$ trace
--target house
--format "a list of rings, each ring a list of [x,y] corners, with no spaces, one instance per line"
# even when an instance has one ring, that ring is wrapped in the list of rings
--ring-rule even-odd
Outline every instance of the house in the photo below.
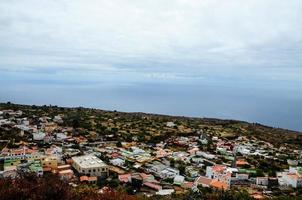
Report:
[[[212,159],[216,158],[216,156],[212,154],[201,151],[197,151],[196,154],[197,156],[201,156],[207,159]]]
[[[63,120],[61,116],[59,115],[58,115],[54,117],[53,120],[54,122],[59,123],[63,123]]]
[[[248,165],[249,165],[249,163],[243,159],[238,159],[236,162],[236,166],[239,167],[244,167]]]
[[[239,173],[236,174],[236,179],[241,180],[248,180],[249,178],[249,174]]]
[[[286,185],[289,186],[293,187],[294,188],[298,188],[302,187],[302,175],[298,173],[285,172],[284,174],[283,172],[282,178]]]
[[[156,192],[156,195],[162,195],[160,196],[170,195],[176,191],[173,189],[161,189],[163,190],[158,190],[160,191]]]
[[[107,165],[103,161],[96,157],[92,155],[83,155],[85,156],[72,157],[73,164],[72,165],[76,170],[79,174],[83,174],[89,176],[96,176],[107,177],[109,174],[109,169]]]
[[[300,161],[296,160],[287,159],[287,163],[291,166],[298,166],[299,162]]]
[[[14,168],[16,169],[16,168],[21,162],[21,160],[19,159],[7,159],[3,161],[5,162],[4,163],[3,168],[4,166],[4,171]]]
[[[158,191],[162,190],[162,186],[159,185],[151,182],[147,182],[143,184],[145,186],[155,190]]]
[[[174,184],[176,185],[180,185],[178,186],[182,185],[185,179],[185,177],[180,175],[176,175],[174,179]]]
[[[56,140],[59,141],[63,141],[67,139],[68,137],[66,134],[62,133],[56,133]]]
[[[126,183],[130,182],[131,178],[131,174],[120,174],[122,175],[118,175],[118,178],[121,183]]]
[[[179,170],[172,168],[163,164],[159,162],[155,161],[154,163],[148,165],[147,171],[154,174],[155,175],[163,179],[170,179],[168,178],[175,179],[173,178],[177,175],[179,175]]]
[[[228,185],[228,187],[230,186],[231,182],[231,178],[233,170],[231,167],[230,169],[223,165],[215,165],[213,166],[207,166],[206,171],[206,176],[211,179],[214,179],[220,182],[222,182]],[[223,187],[225,187],[224,184]],[[216,184],[215,186],[217,186]]]
[[[63,170],[58,172],[59,177],[64,180],[69,180],[73,178],[74,174],[72,170],[70,169],[66,169],[68,170]]]
[[[222,190],[225,190],[229,188],[229,185],[226,183],[222,181],[220,181],[217,179],[211,179],[207,177],[201,176],[197,178],[196,178],[194,182],[194,188],[196,189],[197,186],[201,185],[203,187],[211,187]]]
[[[175,126],[175,123],[173,122],[168,122],[167,121],[166,126],[171,128]]]
[[[90,184],[96,184],[97,182],[97,177],[93,176],[91,177],[85,176],[81,176],[80,178],[80,182],[84,182]]]
[[[210,187],[210,183],[212,182],[212,179],[209,178],[204,176],[199,176],[201,177],[196,178],[194,182],[194,185],[197,186],[201,185],[203,187]]]
[[[120,158],[114,158],[116,159],[112,159],[111,158],[110,163],[115,166],[120,166],[121,167],[125,164],[125,160]]]
[[[42,158],[41,156],[40,162],[41,160],[41,164],[43,168],[51,168],[51,170],[56,170],[58,166],[58,162],[56,157],[44,156]]]
[[[44,132],[38,132],[36,133],[32,133],[33,139],[33,140],[37,141],[41,141],[44,140],[44,139],[46,135]]]
[[[198,168],[192,167],[193,166],[189,166],[185,168],[185,172],[187,176],[191,178],[195,178],[199,176],[200,175],[199,172]]]
[[[60,171],[71,169],[71,165],[67,164],[63,165],[57,166],[57,170]]]
[[[268,184],[268,177],[257,177],[256,180],[256,185],[261,186],[267,186]]]
[[[38,177],[42,177],[43,175],[43,169],[41,165],[40,161],[36,160],[32,160],[25,163],[22,163],[17,166],[17,171],[21,172],[22,173],[33,173],[37,175]]]
[[[31,149],[25,146],[23,146],[23,147],[15,149],[13,149],[3,148],[0,155],[4,158],[7,159],[13,159],[17,158],[22,159],[37,159],[41,156],[40,155],[36,149]]]
[[[294,188],[298,188],[302,187],[302,167],[290,167],[288,171],[282,172],[278,172],[277,175],[279,185],[284,186],[290,186]]]
[[[176,177],[178,174],[179,176],[179,171],[175,169],[171,168],[167,168],[163,170],[160,172],[160,177],[163,179],[172,179]]]

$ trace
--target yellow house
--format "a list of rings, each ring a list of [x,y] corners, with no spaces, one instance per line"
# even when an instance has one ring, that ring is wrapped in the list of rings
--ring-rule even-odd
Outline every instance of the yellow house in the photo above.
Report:
[[[43,168],[51,168],[52,170],[56,170],[58,166],[58,162],[56,158],[57,157],[42,157],[41,160],[41,164]]]

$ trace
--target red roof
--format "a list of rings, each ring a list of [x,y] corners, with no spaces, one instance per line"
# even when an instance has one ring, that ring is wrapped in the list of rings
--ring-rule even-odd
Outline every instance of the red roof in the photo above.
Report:
[[[118,153],[112,153],[111,156],[112,158],[116,158],[120,156]]]
[[[186,188],[192,188],[194,183],[192,182],[184,182],[181,186],[181,187]]]
[[[209,187],[212,180],[213,179],[206,178],[208,177],[201,176],[199,177],[195,180],[195,182],[196,184],[201,185],[204,187],[207,187],[205,186]]]
[[[162,190],[162,186],[154,184],[154,183],[149,182],[145,182],[144,185],[148,187],[159,191],[160,190]]]

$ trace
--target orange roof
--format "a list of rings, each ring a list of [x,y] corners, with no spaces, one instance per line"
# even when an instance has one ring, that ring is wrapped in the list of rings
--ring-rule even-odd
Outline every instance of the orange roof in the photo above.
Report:
[[[224,190],[228,189],[228,185],[226,183],[216,180],[214,180],[209,184],[213,187],[219,189],[223,189]]]
[[[220,172],[224,170],[225,170],[226,167],[222,165],[216,165],[212,167],[212,170],[216,172]]]
[[[291,179],[296,179],[294,180],[302,179],[302,176],[298,174],[294,173],[287,173],[287,176]]]
[[[87,181],[88,181],[89,177],[88,179],[88,176],[81,176],[80,178],[80,182]]]
[[[255,199],[264,199],[264,196],[260,194],[252,194],[251,196]]]
[[[73,174],[73,171],[70,169],[66,170],[64,170],[59,172],[59,174]]]
[[[97,177],[93,176],[92,177],[88,177],[88,181],[96,181],[97,179]]]
[[[247,161],[243,160],[237,160],[236,163],[236,165],[248,165],[249,163]]]

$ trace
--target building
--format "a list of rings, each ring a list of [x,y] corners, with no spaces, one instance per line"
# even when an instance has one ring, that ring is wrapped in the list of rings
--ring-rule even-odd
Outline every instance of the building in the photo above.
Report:
[[[185,179],[185,177],[180,175],[176,175],[178,176],[175,176],[174,180],[174,184],[176,185],[180,185],[179,186],[183,184]]]
[[[166,126],[171,128],[176,126],[174,122],[168,122],[167,121]]]
[[[209,179],[214,179],[220,182],[227,184],[229,187],[231,184],[231,180],[232,174],[231,167],[229,170],[227,166],[221,165],[215,165],[213,166],[207,166],[206,171],[206,177],[211,178]],[[224,188],[225,188],[224,184],[223,187]]]
[[[19,159],[6,159],[8,160],[4,160],[4,166],[3,164],[4,171],[15,170],[16,170],[18,165],[21,164],[21,160]]]
[[[66,169],[68,170],[63,170],[58,172],[58,176],[59,176],[61,180],[68,180],[72,179],[74,174],[72,170],[70,169]]]
[[[73,162],[73,166],[79,174],[89,176],[98,176],[105,177],[109,175],[109,168],[103,161],[96,157],[92,155],[86,155],[82,156],[72,157]]]
[[[43,175],[43,169],[41,165],[40,161],[36,160],[33,160],[29,161],[25,163],[19,164],[17,167],[18,172],[25,173],[33,173],[37,175],[35,176],[42,177]]]
[[[68,137],[66,134],[62,133],[56,133],[56,140],[59,141],[63,141],[67,139]]]
[[[111,158],[110,163],[115,166],[120,166],[121,167],[125,164],[125,160],[124,160],[120,158],[114,158],[116,159],[112,159]]]
[[[301,175],[298,173],[285,172],[284,174],[283,172],[282,178],[286,185],[289,186],[293,187],[294,188],[298,188],[302,187],[302,175]]]
[[[269,177],[257,177],[256,180],[256,185],[259,186],[264,187],[268,187],[277,186],[278,184],[278,180],[277,178]]]
[[[41,164],[43,168],[51,168],[51,170],[56,170],[58,166],[58,162],[56,157],[42,157],[41,160]]]
[[[151,164],[149,164],[149,168],[147,168],[147,171],[154,174],[154,175],[163,179],[174,179],[175,177],[175,176],[179,175],[179,170],[172,168],[163,164],[159,162],[156,161]]]
[[[46,134],[42,132],[37,132],[39,133],[32,133],[33,139],[33,140],[38,141],[44,140],[44,139],[46,135]]]

